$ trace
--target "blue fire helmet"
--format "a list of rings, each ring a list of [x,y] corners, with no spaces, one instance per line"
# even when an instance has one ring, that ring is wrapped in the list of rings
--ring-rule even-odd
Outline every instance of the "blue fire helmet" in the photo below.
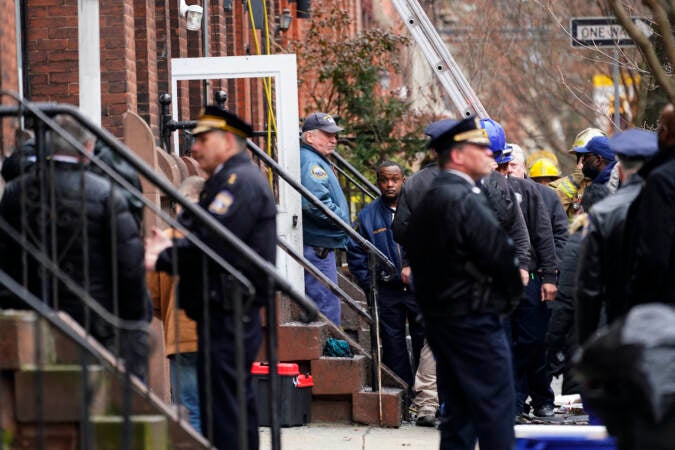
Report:
[[[503,127],[497,122],[489,118],[485,118],[480,120],[482,128],[486,130],[488,137],[490,141],[490,147],[493,152],[500,152],[506,149],[506,142],[505,133]]]
[[[513,154],[512,156],[513,149],[510,145],[506,145],[502,151],[498,152],[493,152],[493,154],[495,161],[498,165],[504,164],[510,162],[513,158]]]

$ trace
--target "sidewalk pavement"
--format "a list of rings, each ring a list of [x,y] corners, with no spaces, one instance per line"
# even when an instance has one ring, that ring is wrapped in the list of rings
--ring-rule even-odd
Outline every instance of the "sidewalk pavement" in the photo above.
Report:
[[[281,443],[283,449],[302,450],[380,450],[400,448],[407,450],[420,450],[439,449],[440,435],[436,428],[420,427],[405,422],[398,428],[382,428],[363,425],[314,424],[298,427],[281,428]],[[260,427],[260,450],[267,450],[271,449],[270,440],[270,428]]]

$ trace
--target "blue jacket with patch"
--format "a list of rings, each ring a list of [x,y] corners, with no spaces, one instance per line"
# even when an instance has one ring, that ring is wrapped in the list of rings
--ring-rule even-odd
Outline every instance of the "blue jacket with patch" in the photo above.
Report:
[[[349,225],[350,221],[348,204],[337,179],[327,159],[321,155],[313,148],[304,142],[300,150],[301,172],[301,184],[315,196],[327,207]],[[336,224],[315,206],[303,197],[302,201],[303,223],[303,245],[329,248],[345,248],[348,238],[346,232]]]
[[[396,267],[396,273],[388,275],[382,267],[379,268],[380,282],[385,281],[389,283],[401,283],[400,273],[402,268],[400,246],[394,242],[391,226],[395,211],[389,208],[380,197],[364,207],[358,214],[353,228],[382,252]],[[368,254],[359,244],[350,239],[347,252],[347,259],[350,271],[358,280],[361,287],[368,288],[370,283],[370,275],[368,269]]]

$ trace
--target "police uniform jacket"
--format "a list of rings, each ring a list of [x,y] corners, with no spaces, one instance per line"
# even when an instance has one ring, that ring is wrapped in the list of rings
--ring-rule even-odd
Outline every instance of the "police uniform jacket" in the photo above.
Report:
[[[198,204],[245,244],[271,264],[275,264],[277,239],[276,230],[276,208],[273,196],[266,179],[244,151],[233,156],[224,163],[222,167],[205,182]],[[204,287],[201,282],[204,275],[204,270],[208,270],[207,300],[211,306],[227,310],[231,308],[230,297],[233,282],[227,278],[226,271],[214,262],[209,262],[206,269],[202,264],[202,253],[186,239],[180,239],[175,243],[179,273],[179,305],[186,310],[187,316],[200,321],[203,309],[202,303]],[[265,281],[243,256],[239,254],[223,240],[186,211],[179,217],[184,226],[196,237],[240,271],[253,283],[256,289],[255,305],[266,305],[269,300]],[[172,272],[172,260],[174,249],[166,248],[159,256],[155,267],[159,271]]]
[[[32,245],[48,249],[54,248],[57,253],[54,258],[62,271],[80,286],[84,285],[86,269],[89,295],[112,313],[114,309],[113,283],[117,286],[118,316],[130,320],[151,320],[151,308],[145,282],[144,249],[138,227],[120,190],[112,190],[109,181],[83,168],[77,162],[58,161],[54,163],[54,205],[57,216],[47,223],[47,241],[41,240],[40,201],[49,201],[39,197],[40,177],[35,169],[8,184],[0,205],[0,216],[16,229],[21,230],[23,207],[27,218],[26,236]],[[22,279],[22,250],[12,237],[0,232],[0,266],[18,281]],[[82,300],[64,284],[58,283],[58,299],[49,299],[48,303],[58,301],[58,308],[67,312],[79,323],[84,324],[85,314]],[[40,265],[29,257],[27,272],[29,276],[28,287],[31,292],[41,296]],[[106,322],[93,316],[91,333],[98,339],[104,341],[112,336],[112,329]],[[56,226],[53,243],[51,225]],[[86,211],[86,227],[82,216]],[[113,229],[116,236],[112,240]],[[86,252],[88,260],[83,259]],[[24,195],[26,201],[22,207]]]
[[[397,204],[397,209],[392,224],[392,232],[395,241],[405,247],[407,245],[404,241],[407,228],[409,224],[412,213],[416,208],[424,197],[427,191],[431,188],[433,181],[439,173],[439,169],[438,164],[434,163],[426,166],[406,180],[402,188]]]
[[[410,242],[409,253],[418,301],[425,315],[439,315],[454,317],[472,313],[507,313],[523,291],[512,241],[498,223],[479,189],[457,174],[443,171],[435,179],[432,188],[422,201],[411,218],[405,241]]]
[[[337,179],[327,159],[308,144],[303,143],[300,150],[301,166],[301,183],[306,188],[326,206],[348,225],[350,220],[348,203]],[[336,224],[315,206],[303,197],[302,201],[303,223],[303,245],[327,248],[345,248],[348,240],[346,232]]]
[[[392,274],[380,267],[377,272],[381,282],[401,285],[401,253],[399,245],[394,241],[391,227],[394,210],[387,206],[380,196],[361,210],[358,214],[354,226],[355,230],[382,252],[396,267],[396,271]],[[367,288],[370,284],[370,274],[368,268],[368,253],[356,242],[350,239],[347,251],[347,259],[350,271],[359,281],[360,285]]]
[[[487,196],[489,206],[496,215],[500,223],[514,242],[520,267],[527,269],[529,265],[530,255],[530,244],[526,226],[521,211],[515,207],[517,203],[514,192],[508,185],[502,175],[497,172],[493,172],[482,180],[483,193]],[[439,166],[435,163],[424,168],[409,178],[403,186],[397,205],[397,210],[392,224],[393,238],[403,246],[402,258],[404,267],[409,264],[405,249],[407,245],[405,241],[406,232],[412,213],[422,200],[440,171]]]
[[[582,342],[589,338],[598,327],[602,305],[606,307],[608,324],[624,314],[628,311],[623,283],[631,274],[623,272],[621,261],[621,253],[624,236],[624,226],[629,207],[642,189],[642,178],[635,173],[617,192],[594,205],[589,212],[589,225],[585,232],[586,236],[581,247],[576,283],[576,295],[578,307],[578,321],[579,337]]]
[[[543,283],[556,283],[557,271],[555,248],[551,223],[548,212],[534,182],[530,180],[514,177],[508,177],[509,182],[519,196],[520,204],[530,238],[531,248],[530,271],[539,273]]]
[[[648,173],[644,187],[629,210],[626,228],[630,228],[635,238],[632,276],[627,291],[633,305],[656,301],[675,305],[675,206],[675,148],[669,149],[660,149],[655,158],[660,164]],[[635,222],[629,225],[630,220]]]

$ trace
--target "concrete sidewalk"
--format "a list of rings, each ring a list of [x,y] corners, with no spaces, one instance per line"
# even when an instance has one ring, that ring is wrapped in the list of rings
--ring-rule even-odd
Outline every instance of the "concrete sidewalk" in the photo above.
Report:
[[[426,450],[439,448],[440,436],[439,431],[434,428],[417,427],[414,425],[405,423],[398,428],[382,428],[363,425],[315,424],[297,427],[282,428],[281,432],[282,448],[296,450],[378,450],[402,448],[406,450]],[[267,450],[271,449],[269,428],[260,428],[260,450]]]

